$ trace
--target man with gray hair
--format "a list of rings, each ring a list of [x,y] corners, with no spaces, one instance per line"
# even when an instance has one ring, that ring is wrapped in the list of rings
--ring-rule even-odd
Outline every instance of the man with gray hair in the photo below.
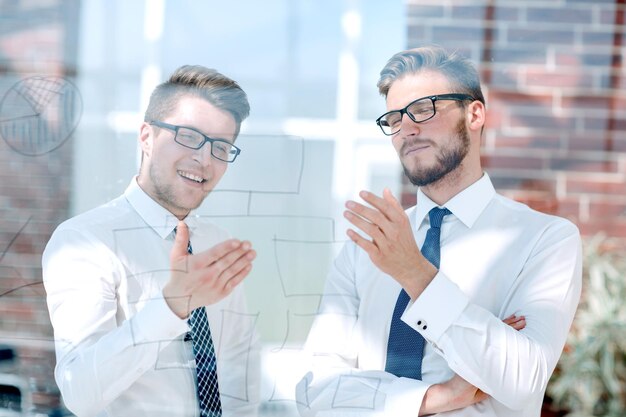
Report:
[[[378,89],[386,99],[387,111],[375,121],[385,135],[389,136],[410,181],[418,186],[417,205],[405,211],[387,188],[380,197],[364,190],[359,194],[366,204],[348,200],[344,214],[347,220],[363,233],[347,230],[349,239],[329,272],[321,306],[305,346],[312,356],[311,371],[299,383],[296,392],[301,416],[415,416],[443,413],[447,416],[482,417],[539,417],[546,386],[560,356],[579,300],[581,288],[581,240],[576,226],[564,219],[540,213],[497,194],[480,161],[480,142],[486,116],[485,102],[476,70],[467,59],[437,47],[423,47],[394,54],[381,73]]]
[[[182,66],[153,91],[138,137],[142,158],[139,175],[132,179],[123,195],[108,203],[64,222],[56,229],[43,254],[43,275],[51,321],[54,329],[57,360],[55,378],[67,407],[78,416],[256,416],[259,397],[259,366],[257,336],[247,314],[241,282],[249,273],[256,254],[249,242],[230,238],[226,232],[192,213],[208,195],[240,152],[235,143],[242,121],[250,114],[247,96],[237,83],[216,71],[200,66]]]

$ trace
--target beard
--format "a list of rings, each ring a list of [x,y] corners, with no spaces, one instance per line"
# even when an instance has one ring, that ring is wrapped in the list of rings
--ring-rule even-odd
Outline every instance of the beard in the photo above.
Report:
[[[439,153],[436,157],[437,161],[433,166],[424,168],[417,166],[414,170],[409,170],[404,162],[402,163],[405,174],[412,184],[418,186],[424,186],[438,182],[451,172],[459,167],[467,154],[469,150],[470,140],[465,122],[462,118],[457,124],[455,130],[455,135],[452,142],[449,146],[441,148]]]
[[[203,200],[203,198],[197,199],[199,201],[183,203],[177,195],[176,191],[173,185],[168,183],[167,180],[162,180],[160,170],[153,164],[151,164],[148,172],[151,184],[152,198],[156,200],[161,206],[165,208],[173,214],[183,213],[187,213],[199,207]]]

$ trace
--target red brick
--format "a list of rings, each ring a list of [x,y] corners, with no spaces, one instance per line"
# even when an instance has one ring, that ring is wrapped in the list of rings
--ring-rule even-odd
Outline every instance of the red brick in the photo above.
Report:
[[[488,8],[486,5],[451,5],[451,15],[453,19],[459,19],[463,20],[468,19],[472,19],[485,20],[487,16],[487,12]]]
[[[552,94],[545,94],[537,93],[535,94],[518,91],[502,91],[495,89],[491,89],[488,95],[487,102],[488,104],[493,101],[497,102],[497,105],[501,105],[509,107],[519,106],[530,107],[535,107],[539,106],[544,107],[552,107],[552,105],[554,100]]]
[[[0,269],[0,297],[3,297],[7,295],[16,291],[16,289],[24,286],[30,283],[22,277],[17,274],[17,270],[13,271],[8,271],[5,269]]]
[[[528,28],[510,28],[507,32],[507,38],[510,43],[536,43],[544,45],[549,44],[573,44],[574,40],[574,30],[563,30]]]
[[[497,130],[503,123],[508,118],[509,110],[504,106],[496,104],[498,103],[493,103],[487,99],[488,106],[487,110],[487,114],[484,126],[487,131]]]
[[[621,75],[617,77],[617,83],[616,81],[615,85],[611,85],[611,89],[612,87],[618,91],[626,91],[626,75]],[[626,34],[625,37],[626,39]]]
[[[495,88],[504,89],[508,90],[515,91],[519,90],[519,76],[520,78],[519,70],[515,65],[510,67],[499,67],[491,72],[491,77],[490,86]]]
[[[527,20],[530,22],[546,22],[552,24],[560,23],[577,24],[588,24],[592,22],[592,13],[587,9],[569,9],[561,7],[556,8],[540,7],[529,7],[527,10]]]
[[[589,54],[581,53],[580,51],[567,48],[561,48],[554,52],[554,65],[560,68],[565,68],[570,71],[573,68],[580,70],[585,64],[585,59],[595,62],[602,59],[603,54]]]
[[[547,63],[547,53],[544,45],[528,44],[524,45],[517,45],[495,46],[490,49],[490,52],[493,63],[509,63],[513,64],[517,63],[527,65],[543,65]]]
[[[583,237],[590,237],[599,233],[603,233],[614,238],[626,238],[626,221],[617,222],[612,219],[601,219],[577,224]]]
[[[554,180],[537,179],[529,178],[516,178],[496,173],[496,174],[490,176],[495,188],[500,191],[509,193],[518,192],[524,192],[528,195],[555,195],[556,184]]]
[[[550,170],[570,171],[587,173],[588,172],[613,173],[618,171],[618,164],[614,161],[606,160],[602,161],[579,159],[581,158],[568,158],[556,157],[549,160]]]
[[[444,16],[444,6],[417,5],[411,4],[407,8],[407,18],[410,24],[412,19],[416,19],[417,18],[416,22],[417,24],[421,23],[419,19],[426,18],[438,18]]]
[[[497,155],[482,155],[481,160],[483,165],[486,169],[493,168],[520,169],[529,170],[540,170],[544,168],[545,162],[543,158],[527,157],[521,157]]]
[[[626,133],[620,133],[619,135],[617,134],[608,135],[609,139],[606,141],[610,144],[610,149],[615,152],[626,152]]]
[[[601,67],[609,68],[613,62],[620,62],[623,57],[619,54],[615,54],[608,50],[603,51],[591,51],[575,55],[575,59],[572,59],[572,55],[557,53],[555,61],[558,66],[568,66],[572,65],[578,67],[582,66],[587,67]],[[565,57],[569,55],[569,59]]]
[[[453,41],[468,42],[484,40],[484,29],[480,26],[442,26],[433,26],[433,37],[436,42]]]
[[[600,23],[605,24],[609,24],[611,25],[615,23],[616,17],[616,9],[612,7],[609,9],[603,8],[600,12]]]
[[[608,130],[617,131],[626,131],[626,120],[615,115],[610,119],[607,117],[587,117],[583,118],[583,124],[584,130],[599,130],[604,131]],[[607,114],[608,117],[608,111]]]
[[[600,132],[596,132],[572,133],[567,136],[568,149],[578,151],[617,151],[621,143],[626,151],[626,141],[619,142],[611,138],[613,136],[607,132],[602,131]]]
[[[401,204],[405,209],[411,207],[415,205],[417,200],[417,196],[416,193],[403,193],[401,199]]]
[[[566,131],[573,131],[576,125],[576,121],[573,117],[555,116],[547,116],[523,114],[519,112],[511,116],[510,123],[511,127],[522,127],[540,129],[549,129],[558,130],[559,132]]]
[[[589,88],[593,87],[593,78],[592,74],[586,72],[578,71],[549,70],[541,68],[529,68],[524,71],[524,86],[535,86],[557,88],[580,88],[582,87]]]
[[[514,200],[527,205],[535,210],[545,213],[554,214],[558,208],[558,200],[554,194],[547,192],[526,192],[522,190],[515,191],[509,191],[502,194]]]
[[[459,19],[463,20],[468,19],[479,19],[483,21],[493,21],[497,22],[514,21],[518,21],[521,13],[519,8],[512,7],[494,6],[493,9],[493,15],[491,19],[489,19],[487,6],[467,5],[452,5],[451,10],[452,19]]]
[[[0,316],[3,317],[3,320],[32,320],[34,315],[33,314],[32,309],[20,302],[13,301],[9,301],[9,298],[5,296],[2,303],[0,303]]]
[[[542,135],[538,134],[522,135],[517,135],[498,132],[496,136],[495,143],[496,148],[510,148],[533,149],[556,150],[562,148],[560,136],[556,135]]]
[[[613,220],[621,219],[622,221],[626,221],[626,202],[611,202],[607,201],[601,202],[591,201],[589,208],[589,214],[590,218],[597,219],[615,219]],[[626,188],[624,186],[619,194],[625,195]]]
[[[576,193],[610,195],[614,194],[619,195],[626,195],[626,179],[619,182],[614,182],[595,180],[567,179],[566,186],[566,190],[567,194]]]
[[[602,46],[612,45],[614,38],[614,33],[611,31],[599,31],[595,32],[587,30],[582,32],[582,41],[584,45],[589,46],[595,45]]]
[[[626,93],[625,95],[622,91],[622,95],[614,94],[611,95],[611,109],[614,111],[626,112]]]
[[[558,200],[558,206],[554,214],[567,218],[576,223],[578,221],[580,214],[580,202],[577,198],[567,197]]]
[[[574,109],[593,109],[595,110],[610,109],[613,101],[617,103],[621,101],[617,96],[613,97],[606,95],[564,95],[561,99],[561,107],[569,110]],[[626,104],[625,100],[624,104]]]
[[[521,9],[516,7],[508,7],[500,5],[494,5],[494,21],[499,22],[506,22],[519,21],[521,14]]]

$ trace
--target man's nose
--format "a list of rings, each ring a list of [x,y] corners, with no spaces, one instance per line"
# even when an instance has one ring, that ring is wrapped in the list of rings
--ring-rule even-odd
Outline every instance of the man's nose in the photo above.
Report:
[[[413,121],[409,115],[405,113],[402,116],[399,134],[404,137],[404,136],[415,135],[419,134],[421,130],[420,124]]]
[[[202,147],[195,152],[197,160],[204,166],[209,166],[214,162],[211,149],[212,143],[206,142]]]

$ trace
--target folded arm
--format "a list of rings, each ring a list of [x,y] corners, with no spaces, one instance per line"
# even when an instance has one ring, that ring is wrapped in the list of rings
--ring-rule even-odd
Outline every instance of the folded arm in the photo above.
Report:
[[[525,315],[527,327],[520,333],[503,323],[489,311],[473,302],[453,283],[440,273],[406,312],[402,320],[417,329],[416,323],[420,318],[428,321],[428,328],[418,330],[438,351],[446,360],[451,369],[468,381],[510,409],[517,410],[522,409],[543,394],[562,350],[580,297],[581,279],[581,255],[580,239],[574,227],[563,223],[553,226],[555,230],[547,230],[534,247],[502,304],[501,309]],[[436,301],[445,297],[454,308],[444,308]]]
[[[489,398],[489,396],[479,389],[466,381],[458,375],[456,375],[447,382],[430,386],[425,395],[421,405],[419,415],[422,416],[445,412],[464,408]],[[523,329],[526,325],[525,317],[512,315],[503,320],[503,323],[518,331]]]

